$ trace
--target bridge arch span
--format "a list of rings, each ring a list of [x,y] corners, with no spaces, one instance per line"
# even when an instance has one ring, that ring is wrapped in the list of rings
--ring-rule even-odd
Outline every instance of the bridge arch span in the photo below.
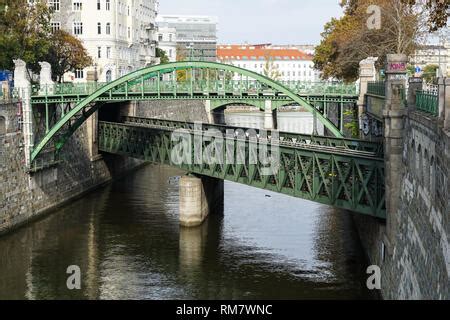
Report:
[[[317,119],[337,137],[343,138],[342,133],[327,119],[322,115],[306,100],[285,86],[269,78],[254,72],[234,66],[212,62],[186,61],[158,65],[144,68],[128,74],[118,79],[103,86],[78,103],[56,123],[36,145],[31,154],[31,161],[35,160],[48,143],[58,136],[60,137],[55,143],[55,148],[57,152],[63,147],[68,138],[102,105],[101,100],[109,95],[113,102],[114,92],[125,90],[127,101],[134,100],[136,96],[132,94],[128,95],[130,88],[137,85],[144,87],[144,82],[151,78],[155,78],[158,83],[162,75],[182,70],[186,71],[191,70],[192,75],[195,71],[193,70],[215,70],[218,75],[222,70],[224,80],[227,72],[233,75],[237,74],[248,78],[260,83],[269,88],[288,97],[293,101],[317,116]],[[70,126],[66,132],[62,132],[67,125]],[[191,84],[193,78],[191,75]],[[208,99],[207,95],[204,100]]]

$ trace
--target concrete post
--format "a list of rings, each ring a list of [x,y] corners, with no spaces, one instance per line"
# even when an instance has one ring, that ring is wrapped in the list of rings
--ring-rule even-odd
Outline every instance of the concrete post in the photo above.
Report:
[[[205,110],[207,115],[208,123],[210,124],[214,124],[214,115],[211,108],[211,100],[205,100]]]
[[[40,80],[39,93],[39,94],[44,95],[49,94],[53,94],[54,92],[54,82],[52,81],[51,72],[51,65],[47,62],[39,62],[40,68],[41,66],[39,82]]]
[[[412,77],[414,78],[409,78],[409,86],[407,96],[407,107],[410,109],[414,110],[416,107],[416,93],[418,90],[422,90],[423,86],[423,80],[422,78],[418,78]]]
[[[392,54],[387,56],[386,77],[386,101],[385,108],[383,113],[385,122],[385,172],[387,220],[387,236],[391,245],[395,246],[396,235],[398,231],[397,220],[399,208],[401,182],[403,165],[402,163],[403,149],[403,141],[405,122],[406,109],[403,100],[403,90],[405,90],[406,76],[407,56],[402,54]]]
[[[185,227],[195,227],[201,225],[209,214],[215,209],[219,208],[223,203],[224,188],[224,184],[223,180],[202,176],[183,176],[180,180],[179,190],[180,194],[179,200],[180,208],[180,224]]]
[[[444,126],[445,130],[450,130],[450,78],[446,78],[445,81],[445,90],[444,107],[443,105],[444,113]]]
[[[268,130],[272,130],[276,129],[276,122],[274,118],[276,113],[272,111],[272,100],[265,100],[264,117],[264,129]]]
[[[365,102],[365,96],[367,92],[368,86],[368,82],[376,80],[376,71],[375,64],[378,58],[374,57],[369,57],[361,61],[359,65],[360,65],[359,76],[359,88],[358,111],[358,115],[361,120],[362,114],[366,111],[364,110]]]
[[[87,134],[88,142],[87,140],[90,160],[92,162],[102,159],[102,157],[99,153],[98,148],[98,111],[95,112],[95,113],[88,118],[86,122]]]
[[[439,102],[439,119],[442,119],[445,131],[446,130],[450,130],[450,78],[439,78],[438,82],[438,86]]]
[[[22,104],[23,120],[24,149],[25,155],[25,163],[28,168],[31,164],[31,152],[34,146],[34,142],[33,119],[31,105],[31,84],[26,67],[26,63],[22,60],[18,59],[19,60],[14,60],[15,67],[14,74],[14,86],[17,91]]]

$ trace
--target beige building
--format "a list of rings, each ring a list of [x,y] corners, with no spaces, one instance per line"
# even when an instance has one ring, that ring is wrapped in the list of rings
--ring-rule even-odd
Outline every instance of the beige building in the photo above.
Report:
[[[88,74],[94,74],[97,69],[98,81],[107,82],[114,80],[130,72],[158,62],[155,57],[157,41],[156,36],[156,18],[158,7],[158,0],[47,0],[54,12],[51,24],[53,30],[62,29],[79,38],[83,43],[89,54],[93,59],[94,65],[83,70],[75,70],[64,77],[66,81],[82,82],[88,80],[92,80],[92,75],[88,78]]]

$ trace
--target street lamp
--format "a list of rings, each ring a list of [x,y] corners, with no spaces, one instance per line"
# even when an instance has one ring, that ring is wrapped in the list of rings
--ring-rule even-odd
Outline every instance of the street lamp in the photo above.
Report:
[[[189,60],[192,61],[193,61],[194,55],[194,43],[190,43],[187,47],[186,45],[186,49],[190,50],[189,51]]]
[[[94,65],[94,80],[97,84],[98,80],[98,75],[97,71],[98,73],[97,69],[98,65],[96,62]]]

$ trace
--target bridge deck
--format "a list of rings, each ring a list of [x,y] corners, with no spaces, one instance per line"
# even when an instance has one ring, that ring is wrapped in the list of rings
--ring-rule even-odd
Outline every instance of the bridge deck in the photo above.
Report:
[[[188,172],[219,178],[281,193],[385,219],[384,162],[375,152],[361,151],[344,147],[314,144],[313,139],[309,143],[277,139],[272,136],[266,138],[257,133],[255,135],[238,133],[224,137],[223,143],[216,139],[200,140],[200,145],[196,140],[200,131],[195,131],[194,124],[189,122],[183,129],[179,122],[163,121],[154,119],[153,123],[140,123],[129,121],[122,123],[99,122],[99,149],[104,152],[142,159],[150,162],[175,166]],[[275,171],[266,172],[269,168],[259,156],[266,151],[277,165]],[[219,132],[223,132],[224,126],[205,125],[200,132],[208,137],[214,127]],[[177,155],[181,149],[188,152],[188,156],[180,159]],[[262,143],[267,143],[266,149],[260,147]],[[228,127],[232,132],[235,128]],[[129,118],[125,120],[138,120]]]
[[[131,98],[134,100],[171,99],[201,98],[210,97],[214,99],[234,98],[259,99],[264,98],[291,100],[289,98],[254,81],[229,81],[224,83],[220,81],[208,83],[204,81],[188,82],[179,82],[163,81],[150,83],[146,82],[117,88],[100,97],[98,101],[106,101],[127,100]],[[302,82],[293,82],[281,83],[294,92],[310,101],[319,102],[334,102],[353,103],[358,99],[356,85]],[[58,84],[42,86],[33,86],[32,91],[32,104],[59,103],[75,103],[79,102],[107,84],[108,83],[85,83],[83,84]]]

